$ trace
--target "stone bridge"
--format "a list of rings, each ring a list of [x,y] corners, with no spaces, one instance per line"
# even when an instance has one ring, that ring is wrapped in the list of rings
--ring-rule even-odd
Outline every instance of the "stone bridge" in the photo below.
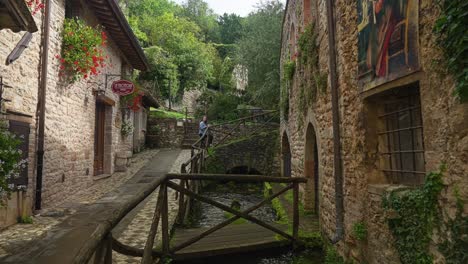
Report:
[[[244,124],[237,128],[233,125],[226,125],[219,127],[215,127],[212,132],[213,134],[213,146],[210,150],[211,157],[207,160],[207,172],[212,173],[243,174],[258,174],[275,176],[279,175],[280,162],[277,153],[279,153],[278,128],[275,124],[255,124]],[[223,138],[231,133],[232,135],[222,143]]]

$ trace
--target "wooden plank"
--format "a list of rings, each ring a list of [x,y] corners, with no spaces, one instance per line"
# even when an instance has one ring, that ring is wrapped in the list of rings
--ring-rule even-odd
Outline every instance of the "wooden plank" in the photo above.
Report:
[[[168,179],[191,180],[197,180],[220,181],[232,181],[244,183],[253,182],[264,182],[287,183],[295,183],[293,182],[302,183],[306,183],[308,178],[300,177],[277,177],[257,175],[246,175],[224,174],[167,174]]]
[[[177,260],[207,257],[228,254],[248,252],[257,250],[281,247],[289,246],[291,241],[283,240],[278,240],[275,232],[263,228],[257,225],[251,224],[243,224],[239,225],[232,225],[217,231],[201,240],[179,251],[172,256]],[[205,232],[207,228],[202,228],[198,229],[191,229],[187,230],[181,229],[177,229],[174,235],[173,242],[177,243],[185,240],[188,236]],[[282,230],[286,230],[288,226],[284,225],[274,224],[275,227]]]

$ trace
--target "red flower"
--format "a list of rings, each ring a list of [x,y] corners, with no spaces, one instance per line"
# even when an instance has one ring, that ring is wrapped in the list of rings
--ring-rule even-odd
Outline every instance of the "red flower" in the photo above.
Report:
[[[84,79],[87,79],[88,77],[88,75],[86,73],[84,76]]]
[[[74,64],[77,65],[79,64],[78,61],[75,61]]]

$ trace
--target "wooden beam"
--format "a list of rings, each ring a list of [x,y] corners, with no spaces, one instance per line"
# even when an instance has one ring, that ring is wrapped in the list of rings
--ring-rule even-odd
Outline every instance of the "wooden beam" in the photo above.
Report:
[[[294,240],[298,240],[299,220],[299,187],[298,183],[293,183],[293,234]]]
[[[163,206],[162,215],[162,240],[163,256],[165,257],[169,256],[170,237],[169,236],[169,226],[168,213],[169,215],[168,208],[168,200],[167,185],[171,182],[167,181],[163,186],[164,190]]]
[[[174,253],[195,243],[207,236],[217,231],[218,230],[223,228],[241,218],[239,215],[235,215],[235,216],[221,223],[214,227],[213,227],[199,235],[181,244],[174,247],[170,252]],[[269,197],[258,204],[242,212],[244,214],[248,214],[260,208],[270,202],[274,199],[283,194],[289,190],[294,186],[292,184],[282,189],[275,194]],[[168,186],[172,188],[173,184],[171,182]]]
[[[154,241],[156,236],[160,218],[161,216],[161,210],[163,205],[165,192],[164,191],[165,185],[163,184],[160,188],[157,200],[156,208],[153,216],[153,220],[151,226],[145,246],[144,251],[143,258],[141,263],[144,264],[149,264],[153,263],[152,251],[153,249]]]
[[[117,240],[118,239],[113,238],[112,243],[112,249],[118,253],[126,256],[139,257],[143,257],[144,251],[144,249],[141,249],[129,246],[124,244]],[[158,251],[152,250],[151,254],[153,258],[157,258],[162,256],[162,253]]]
[[[295,182],[300,183],[306,183],[308,178],[300,177],[275,177],[259,175],[247,175],[225,174],[173,174],[171,173],[166,175],[169,180],[175,179],[184,180],[195,180],[220,181],[230,181],[246,183],[253,183],[264,182],[287,183],[291,183]]]

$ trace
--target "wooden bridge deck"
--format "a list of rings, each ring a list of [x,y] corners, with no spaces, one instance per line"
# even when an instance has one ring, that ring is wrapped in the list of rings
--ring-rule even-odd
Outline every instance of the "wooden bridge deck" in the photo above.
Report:
[[[216,256],[230,254],[244,253],[259,250],[283,247],[287,246],[291,244],[290,240],[278,239],[278,236],[274,232],[254,224],[247,223],[245,224],[232,224],[217,231],[197,242],[177,252],[174,257],[175,260],[182,260]],[[176,245],[186,241],[191,238],[207,230],[209,228],[199,228],[197,229],[176,229],[173,237],[170,243]],[[288,230],[286,225],[272,224],[272,225],[284,231]]]

